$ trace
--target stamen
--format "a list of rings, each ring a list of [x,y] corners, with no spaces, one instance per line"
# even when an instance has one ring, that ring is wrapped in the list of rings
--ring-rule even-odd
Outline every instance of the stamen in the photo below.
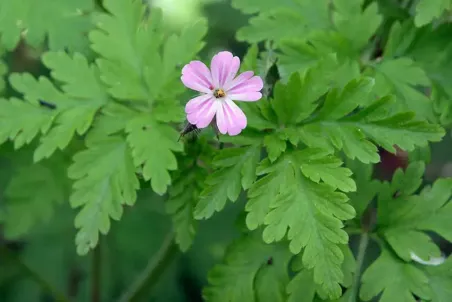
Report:
[[[216,89],[213,94],[215,94],[213,95],[217,98],[221,98],[225,96],[225,92],[224,90],[220,88],[221,89]]]

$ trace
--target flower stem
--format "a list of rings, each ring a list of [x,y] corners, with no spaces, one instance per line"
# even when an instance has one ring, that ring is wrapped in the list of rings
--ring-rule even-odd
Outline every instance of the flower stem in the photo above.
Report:
[[[358,301],[357,299],[361,276],[361,272],[366,252],[369,241],[369,236],[367,232],[363,232],[361,235],[359,243],[357,256],[356,265],[354,276],[353,283],[350,289],[351,291],[350,295],[349,296],[349,300],[350,302],[354,302]]]
[[[133,283],[119,299],[120,302],[128,302],[139,301],[146,292],[154,286],[178,253],[179,249],[174,241],[174,235],[171,231],[164,240],[162,245],[157,253],[150,258],[146,267]]]
[[[61,292],[56,289],[43,278],[40,274],[33,270],[27,265],[16,255],[12,252],[6,247],[0,243],[0,255],[6,258],[9,263],[15,263],[20,270],[22,272],[33,280],[48,294],[57,302],[68,302],[70,301],[65,294]]]

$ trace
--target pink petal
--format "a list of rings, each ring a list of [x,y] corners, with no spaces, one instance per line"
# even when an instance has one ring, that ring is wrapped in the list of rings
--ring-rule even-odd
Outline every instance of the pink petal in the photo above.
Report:
[[[206,93],[210,93],[213,88],[212,78],[209,70],[205,64],[199,61],[191,61],[189,64],[185,65],[182,71],[182,75],[181,79],[184,85],[189,88],[197,91]]]
[[[187,114],[187,119],[190,123],[195,125],[199,128],[204,128],[208,126],[211,122],[217,110],[219,103],[216,99],[212,97],[207,100],[199,104],[196,111],[193,111]]]
[[[192,113],[198,111],[201,106],[203,106],[204,103],[214,98],[212,94],[204,94],[190,100],[186,105],[185,108],[185,112],[188,113]]]
[[[229,89],[227,93],[229,98],[233,100],[246,101],[256,101],[262,98],[262,94],[259,92],[263,87],[263,81],[259,76],[255,76]]]
[[[262,93],[258,92],[243,92],[245,93],[229,94],[228,93],[228,97],[232,100],[239,101],[250,101],[248,102],[256,101],[260,100],[262,97]]]
[[[221,107],[218,108],[216,116],[217,125],[219,130],[222,134],[228,133],[229,135],[234,136],[238,134],[246,127],[247,121],[245,114],[242,111],[234,102],[227,98],[225,101],[221,103]]]
[[[240,66],[240,60],[238,57],[234,57],[230,52],[226,51],[222,51],[217,54],[212,58],[211,65],[211,73],[213,81],[214,86],[218,88],[222,88],[226,83],[231,81],[235,77]]]
[[[227,91],[236,86],[246,81],[252,77],[253,77],[254,73],[253,71],[248,71],[241,73],[238,77],[231,81],[227,83],[222,87]]]

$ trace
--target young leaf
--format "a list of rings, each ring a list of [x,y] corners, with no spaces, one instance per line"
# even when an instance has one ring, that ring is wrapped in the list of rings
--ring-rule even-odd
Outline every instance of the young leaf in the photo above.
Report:
[[[243,301],[256,302],[260,301],[271,302],[281,302],[286,301],[286,297],[285,288],[289,280],[287,268],[291,255],[284,244],[274,244],[270,245],[262,242],[259,231],[244,235],[230,245],[226,252],[225,258],[222,264],[217,265],[210,271],[208,276],[209,286],[203,290],[203,295],[206,301],[224,302],[235,301]]]
[[[200,198],[196,206],[194,214],[196,219],[205,219],[210,218],[214,213],[223,209],[227,200],[236,201],[242,189],[248,189],[254,181],[256,177],[256,167],[260,157],[260,147],[257,145],[244,146],[246,147],[224,149],[214,158],[213,165],[218,169],[207,177],[205,188],[200,194]]]
[[[107,138],[87,141],[87,149],[78,153],[74,157],[74,163],[70,166],[68,171],[69,177],[75,180],[70,200],[71,206],[75,208],[82,207],[75,219],[75,225],[79,230],[76,237],[77,252],[81,255],[87,254],[89,250],[96,246],[99,238],[99,232],[106,235],[110,228],[110,218],[119,220],[123,211],[123,205],[133,205],[136,199],[136,191],[139,187],[139,183],[135,173],[135,169],[130,151],[125,140],[117,135]]]
[[[45,0],[41,1],[27,0],[20,1],[10,0],[2,0],[0,3],[0,32],[2,39],[2,43],[7,49],[11,51],[16,48],[21,38],[34,47],[38,47],[47,39],[50,50],[59,50],[68,49],[72,51],[87,51],[88,47],[88,42],[85,37],[92,25],[90,18],[91,13],[94,9],[94,0],[81,0],[77,1],[65,0],[56,2],[52,0]]]
[[[266,225],[263,234],[264,241],[268,243],[281,240],[287,235],[290,242],[290,249],[295,255],[303,249],[303,265],[309,269],[313,269],[315,283],[320,284],[329,297],[338,298],[341,292],[339,284],[343,277],[340,267],[343,261],[343,254],[338,245],[347,243],[349,237],[342,229],[343,225],[341,220],[354,218],[354,210],[347,202],[347,198],[345,194],[335,191],[333,187],[325,183],[316,183],[304,176],[301,170],[303,164],[298,161],[303,158],[303,154],[298,152],[287,153],[272,165],[269,160],[264,160],[259,169],[259,174],[267,174],[257,182],[249,190],[249,202],[246,208],[249,212],[247,219],[248,227],[254,228],[262,223]],[[330,182],[331,178],[325,177]]]
[[[179,152],[183,150],[182,142],[178,142],[179,133],[169,125],[160,123],[152,118],[149,114],[142,114],[132,119],[127,126],[126,130],[128,134],[127,140],[131,146],[135,167],[143,166],[142,174],[145,180],[151,180],[152,189],[157,193],[161,195],[165,193],[171,182],[171,178],[169,172],[177,169],[177,161],[173,152]]]
[[[382,295],[379,301],[384,302],[400,301],[413,302],[415,301],[413,294],[423,299],[431,300],[431,291],[429,287],[429,280],[422,270],[411,264],[403,262],[392,255],[387,249],[383,249],[379,257],[364,273],[362,277],[362,284],[360,292],[360,298],[365,301],[369,301],[375,296],[382,292]]]

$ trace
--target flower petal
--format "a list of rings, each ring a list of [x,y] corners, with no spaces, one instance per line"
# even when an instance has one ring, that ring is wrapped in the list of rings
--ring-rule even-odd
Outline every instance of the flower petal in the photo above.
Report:
[[[212,97],[207,100],[203,102],[200,102],[199,106],[198,106],[196,111],[193,111],[187,114],[187,119],[190,123],[195,125],[199,128],[204,128],[208,126],[211,122],[216,113],[219,101],[214,100],[216,99]]]
[[[221,102],[221,107],[218,108],[216,116],[217,125],[219,130],[222,134],[228,133],[229,135],[234,136],[238,134],[246,127],[247,121],[246,117],[242,110],[232,101],[229,99],[224,100],[226,101]]]
[[[240,66],[240,58],[236,57],[230,52],[226,51],[222,51],[217,54],[212,58],[211,65],[211,72],[213,83],[216,88],[222,88],[226,83],[231,81],[235,77]]]
[[[212,94],[203,94],[199,96],[192,99],[186,104],[185,109],[186,114],[191,113],[198,111],[203,104],[208,101],[214,98]]]
[[[209,70],[205,64],[199,61],[192,61],[188,64],[186,64],[182,70],[182,75],[181,79],[184,85],[189,88],[198,91],[206,93],[210,93],[213,88],[213,84],[211,75]]]
[[[240,74],[240,75],[231,81],[227,83],[222,87],[227,91],[234,87],[241,84],[242,83],[253,77],[254,73],[253,71],[247,71]]]
[[[262,98],[262,94],[259,92],[263,87],[263,83],[262,79],[258,76],[253,76],[253,77],[231,88],[227,91],[228,97],[233,100],[246,101],[256,101]]]
[[[238,101],[249,101],[247,102],[257,101],[261,99],[262,97],[262,93],[258,92],[246,92],[244,93],[232,94],[228,94],[228,96],[231,100]]]

